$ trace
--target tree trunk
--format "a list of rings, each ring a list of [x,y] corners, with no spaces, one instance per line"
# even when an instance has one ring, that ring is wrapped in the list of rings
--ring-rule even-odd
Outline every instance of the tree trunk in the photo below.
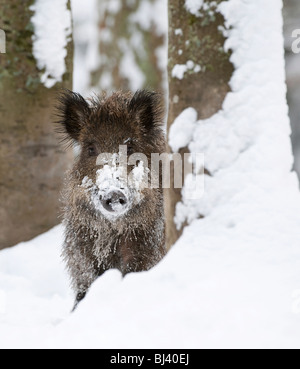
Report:
[[[0,54],[0,203],[0,249],[28,240],[58,224],[59,202],[59,196],[65,170],[68,166],[70,156],[65,154],[60,148],[52,123],[54,106],[58,89],[62,87],[72,88],[72,41],[69,42],[66,63],[67,72],[64,76],[62,83],[58,83],[51,89],[46,88],[41,82],[40,77],[41,73],[37,68],[32,49],[33,45],[32,37],[34,32],[31,20],[33,12],[28,8],[33,4],[33,0],[0,0],[0,28],[4,30],[6,35],[6,54]]]
[[[207,119],[219,111],[230,88],[228,84],[233,72],[233,67],[230,61],[230,53],[224,51],[225,38],[220,28],[224,25],[224,17],[216,11],[215,4],[222,2],[208,0],[204,3],[207,4],[206,10],[200,8],[201,16],[194,11],[194,15],[187,9],[185,0],[169,0],[169,63],[168,67],[169,75],[169,100],[168,133],[174,121],[185,108],[192,107],[197,111],[199,119]],[[174,219],[177,203],[181,201],[181,189],[175,189],[173,180],[170,190],[166,190],[166,199],[167,245],[169,249],[182,234],[183,228],[177,229],[174,223]],[[190,150],[186,147],[180,149],[180,155],[186,154]],[[178,73],[178,68],[183,68],[185,74]]]
[[[99,5],[100,13],[99,32],[100,40],[99,46],[100,54],[100,64],[99,69],[92,73],[92,83],[93,89],[107,90],[115,90],[119,89],[128,90],[135,90],[146,87],[155,90],[163,91],[164,87],[164,67],[162,63],[164,47],[166,40],[165,33],[167,32],[163,27],[167,28],[166,23],[161,22],[162,16],[158,17],[155,12],[159,11],[163,13],[166,6],[166,0],[141,0],[121,1],[117,2],[109,0],[100,0]],[[148,12],[146,23],[144,20],[145,11]]]

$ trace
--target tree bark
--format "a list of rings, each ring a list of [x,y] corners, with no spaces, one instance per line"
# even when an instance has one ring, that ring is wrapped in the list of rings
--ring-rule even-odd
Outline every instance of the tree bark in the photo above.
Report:
[[[169,63],[168,67],[169,87],[169,100],[168,133],[174,121],[183,110],[192,106],[198,113],[199,119],[207,119],[219,111],[227,94],[230,90],[229,82],[233,72],[233,66],[230,61],[230,52],[225,52],[224,47],[225,38],[219,27],[224,26],[224,19],[213,4],[222,2],[207,0],[208,10],[201,10],[202,16],[193,15],[185,8],[185,0],[169,0]],[[166,211],[167,247],[169,248],[176,242],[183,232],[183,228],[177,229],[174,223],[174,219],[177,203],[181,201],[181,189],[176,189],[173,182],[170,189],[166,190]],[[185,65],[190,60],[197,68],[192,68],[187,71],[182,79],[172,76],[173,68],[177,65]],[[181,156],[189,151],[188,147],[180,149]]]
[[[160,48],[164,47],[166,40],[165,34],[158,28],[158,24],[154,22],[155,16],[150,12],[155,11],[153,7],[155,3],[165,1],[163,0],[142,0],[120,1],[120,6],[119,10],[111,6],[113,3],[109,0],[101,0],[99,3],[100,14],[99,31],[100,40],[99,44],[100,58],[100,65],[98,69],[92,73],[92,83],[93,89],[108,90],[116,90],[120,89],[127,90],[134,90],[145,87],[155,90],[163,91],[164,87],[164,70],[160,65],[158,53]],[[141,23],[141,18],[135,15],[139,8],[147,5],[150,13],[148,16],[148,24]]]
[[[52,121],[57,92],[60,87],[72,88],[72,61],[73,49],[71,40],[68,46],[67,70],[62,83],[58,83],[52,89],[47,89],[40,81],[40,72],[37,68],[32,52],[32,45],[33,27],[31,23],[32,11],[28,8],[33,4],[33,0],[0,0],[0,28],[6,32],[6,54],[0,54],[0,203],[0,249],[28,240],[58,224],[59,202],[60,189],[63,179],[64,173],[68,166],[70,155],[66,155],[61,149],[56,135],[54,131]]]

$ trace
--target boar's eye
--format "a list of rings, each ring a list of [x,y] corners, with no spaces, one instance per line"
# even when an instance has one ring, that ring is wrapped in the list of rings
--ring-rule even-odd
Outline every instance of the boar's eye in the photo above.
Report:
[[[97,152],[95,147],[93,146],[89,146],[88,149],[88,154],[90,157],[97,156]]]
[[[127,149],[127,155],[129,156],[133,154],[134,152],[134,148],[132,146],[128,146]]]

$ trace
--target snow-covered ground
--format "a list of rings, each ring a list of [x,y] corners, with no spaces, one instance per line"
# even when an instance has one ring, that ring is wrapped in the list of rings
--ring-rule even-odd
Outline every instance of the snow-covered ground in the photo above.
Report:
[[[182,237],[159,265],[147,272],[128,275],[123,279],[118,271],[112,270],[96,281],[86,298],[74,313],[70,313],[73,301],[60,255],[63,233],[62,225],[32,241],[0,252],[0,348],[299,348],[300,342],[300,196],[297,177],[291,172],[292,160],[285,96],[281,10],[281,0],[266,0],[262,8],[260,0],[228,0],[221,7],[230,27],[228,45],[235,49],[232,58],[236,71],[231,82],[232,90],[224,104],[224,109],[208,121],[199,121],[193,132],[191,147],[196,150],[200,147],[206,155],[207,166],[213,174],[213,178],[206,178],[206,192],[196,208],[186,201],[181,206],[182,214],[177,214],[178,221],[188,218],[191,222]],[[205,213],[205,219],[197,219],[199,213]]]
[[[0,348],[214,348],[218,347],[277,348],[298,348],[300,344],[300,230],[300,196],[291,186],[287,191],[283,188],[266,196],[264,194],[251,204],[235,201],[227,208],[221,207],[205,219],[196,221],[188,228],[182,238],[161,263],[149,272],[128,275],[123,279],[118,271],[109,271],[95,283],[89,294],[75,313],[70,314],[73,301],[67,286],[67,278],[60,260],[60,246],[62,242],[62,227],[58,227],[30,242],[0,253],[0,314]],[[224,223],[224,212],[233,215],[240,214],[236,223]]]

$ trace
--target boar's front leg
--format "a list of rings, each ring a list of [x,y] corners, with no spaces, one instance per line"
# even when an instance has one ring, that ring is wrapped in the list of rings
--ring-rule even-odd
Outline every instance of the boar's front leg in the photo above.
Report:
[[[72,311],[73,312],[75,311],[79,303],[85,298],[87,291],[83,292],[79,292],[77,293],[74,305]]]
[[[76,297],[73,309],[72,310],[73,313],[76,309],[78,305],[85,297],[92,283],[105,272],[104,268],[103,270],[93,270],[95,271],[93,280],[92,281],[88,286],[87,283],[85,288],[84,286],[86,285],[82,284],[83,280],[81,279],[77,281],[78,282],[78,287],[76,290]]]
[[[67,269],[71,278],[71,284],[74,291],[75,291],[76,297],[74,306],[73,311],[75,310],[78,304],[86,295],[92,283],[96,280],[99,275],[99,270],[98,266],[94,262],[94,257],[93,257],[91,244],[85,240],[79,239],[81,238],[75,239],[66,238],[66,240],[63,249],[63,256],[65,260],[67,265]]]

